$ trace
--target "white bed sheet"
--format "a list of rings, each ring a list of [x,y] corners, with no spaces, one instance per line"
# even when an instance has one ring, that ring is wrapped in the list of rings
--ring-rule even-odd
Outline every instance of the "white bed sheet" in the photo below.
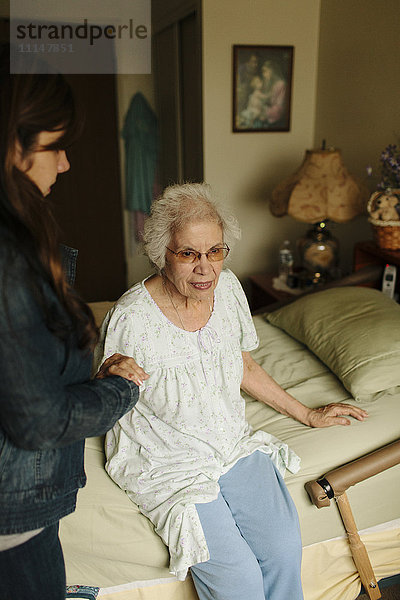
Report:
[[[91,438],[86,445],[87,487],[79,493],[77,511],[62,520],[60,532],[65,554],[68,584],[83,584],[100,587],[98,598],[109,600],[193,600],[196,596],[190,578],[181,584],[168,574],[168,551],[147,520],[108,476],[104,469],[104,456],[101,438]],[[371,415],[366,422],[353,421],[351,427],[336,427],[325,429],[310,429],[249,398],[246,407],[248,420],[255,429],[262,428],[287,442],[303,460],[299,474],[286,476],[286,482],[299,512],[304,551],[302,572],[305,600],[349,600],[356,597],[360,585],[337,507],[332,501],[330,507],[319,509],[312,505],[304,488],[305,482],[319,477],[332,469],[395,440],[399,437],[400,395],[389,395],[364,406]],[[400,574],[400,465],[348,489],[348,495],[358,528],[365,531],[363,535],[377,578]],[[255,321],[261,341],[259,349],[253,352],[254,357],[291,393],[309,406],[317,406],[333,401],[352,401],[349,394],[327,368],[299,344],[268,323],[260,316]],[[383,523],[380,532],[369,529]]]

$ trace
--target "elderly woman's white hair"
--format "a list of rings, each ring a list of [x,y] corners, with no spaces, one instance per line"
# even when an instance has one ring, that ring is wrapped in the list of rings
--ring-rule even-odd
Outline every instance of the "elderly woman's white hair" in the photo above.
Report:
[[[144,224],[143,245],[144,252],[158,272],[162,271],[165,265],[166,248],[169,244],[174,233],[183,229],[186,225],[200,221],[209,221],[221,225],[222,229],[224,242],[231,248],[236,240],[240,238],[241,232],[236,218],[231,215],[227,215],[223,209],[218,205],[212,196],[211,187],[205,183],[187,183],[172,185],[166,188],[160,196],[153,202],[150,215]]]

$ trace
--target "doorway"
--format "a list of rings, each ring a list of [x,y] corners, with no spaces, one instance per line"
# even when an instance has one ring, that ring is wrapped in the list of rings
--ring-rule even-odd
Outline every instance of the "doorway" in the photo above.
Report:
[[[85,118],[84,130],[80,140],[67,152],[72,168],[60,177],[49,198],[54,207],[54,213],[60,229],[61,242],[79,250],[75,286],[85,301],[115,300],[126,290],[126,261],[125,257],[119,158],[116,79],[114,75],[90,75],[66,75],[76,98],[83,110]],[[0,18],[0,42],[9,42],[9,18]]]
[[[159,178],[161,187],[177,182],[199,182],[203,180],[203,136],[202,103],[202,69],[201,2],[186,0],[153,0],[152,5],[153,33],[153,66],[155,91],[160,133],[160,155]]]
[[[126,290],[126,272],[123,232],[118,136],[115,75],[66,75],[79,103],[83,108],[85,119],[84,131],[80,139],[68,152],[71,169],[60,177],[51,194],[51,200],[54,204],[56,218],[61,230],[61,241],[79,250],[75,286],[86,301],[115,300]]]

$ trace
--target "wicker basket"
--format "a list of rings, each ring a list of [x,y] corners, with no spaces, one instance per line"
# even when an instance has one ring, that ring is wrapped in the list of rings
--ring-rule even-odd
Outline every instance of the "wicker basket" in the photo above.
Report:
[[[372,226],[375,242],[379,248],[391,250],[400,250],[400,220],[395,220],[385,221],[371,217],[368,219]],[[367,207],[368,213],[370,214],[376,210],[376,200],[383,195],[376,192],[370,197]],[[391,193],[396,192],[396,196],[400,191],[400,190],[392,190]]]

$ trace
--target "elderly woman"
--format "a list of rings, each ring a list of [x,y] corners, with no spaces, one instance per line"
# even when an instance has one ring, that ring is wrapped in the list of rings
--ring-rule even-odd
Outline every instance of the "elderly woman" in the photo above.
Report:
[[[239,388],[310,427],[350,423],[339,414],[347,414],[362,420],[366,413],[350,406],[334,405],[317,410],[309,409],[282,390],[251,357],[249,352],[257,347],[258,341],[244,293],[234,274],[223,267],[233,239],[240,235],[235,221],[222,215],[211,198],[210,188],[203,183],[169,187],[154,204],[145,228],[144,248],[158,272],[125,293],[108,315],[103,326],[103,359],[120,352],[133,357],[139,366],[126,374],[141,384],[139,400],[134,410],[121,419],[106,436],[107,471],[154,524],[157,532],[170,549],[170,571],[183,580],[189,567],[200,599],[241,600],[298,600],[302,598],[300,575],[301,545],[297,514],[282,478],[286,467],[294,473],[299,467],[299,459],[285,444],[264,432],[253,433],[245,419],[245,404]],[[118,369],[105,361],[100,372]]]

